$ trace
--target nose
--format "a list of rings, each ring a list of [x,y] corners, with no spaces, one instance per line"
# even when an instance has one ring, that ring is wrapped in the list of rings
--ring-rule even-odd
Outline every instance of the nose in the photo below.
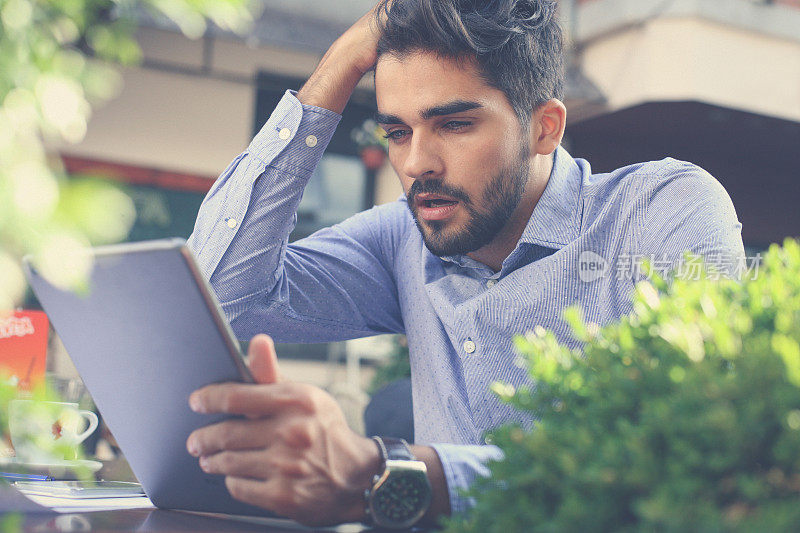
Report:
[[[416,132],[410,140],[403,164],[402,170],[405,175],[413,179],[423,179],[441,177],[444,171],[444,167],[437,144],[433,138]]]

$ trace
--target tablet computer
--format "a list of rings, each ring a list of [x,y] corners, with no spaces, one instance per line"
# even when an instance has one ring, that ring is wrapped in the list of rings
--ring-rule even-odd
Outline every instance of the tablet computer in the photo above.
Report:
[[[227,492],[223,476],[206,474],[199,468],[198,461],[186,452],[186,439],[193,430],[229,417],[225,415],[205,415],[191,412],[187,399],[193,391],[211,383],[232,381],[253,382],[235,338],[215,295],[202,274],[184,240],[170,239],[92,248],[93,264],[87,291],[76,293],[56,287],[39,274],[29,257],[25,259],[24,266],[30,285],[48,315],[100,412],[149,498],[157,507],[222,513],[275,516],[265,510],[236,501]]]

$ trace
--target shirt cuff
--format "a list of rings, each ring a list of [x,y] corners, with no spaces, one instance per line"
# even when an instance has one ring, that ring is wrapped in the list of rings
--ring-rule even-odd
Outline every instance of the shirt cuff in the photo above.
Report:
[[[338,113],[319,107],[302,104],[296,97],[296,91],[287,90],[270,117],[248,147],[248,153],[270,166],[294,171],[300,170],[309,177],[318,164],[342,117]]]
[[[477,477],[488,477],[491,473],[486,463],[491,460],[500,460],[504,458],[503,452],[497,446],[481,445],[431,444],[437,453],[442,464],[447,484],[452,515],[461,514],[475,506],[474,498],[464,496],[461,492],[469,488]]]

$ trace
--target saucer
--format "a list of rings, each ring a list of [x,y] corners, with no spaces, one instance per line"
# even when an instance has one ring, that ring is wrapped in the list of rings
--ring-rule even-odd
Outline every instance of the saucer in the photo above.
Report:
[[[79,479],[80,474],[93,473],[99,470],[104,465],[100,462],[91,460],[56,460],[44,462],[26,462],[19,460],[15,457],[0,458],[0,470],[11,473],[33,474],[40,475],[47,475],[56,479],[67,480],[72,480]]]

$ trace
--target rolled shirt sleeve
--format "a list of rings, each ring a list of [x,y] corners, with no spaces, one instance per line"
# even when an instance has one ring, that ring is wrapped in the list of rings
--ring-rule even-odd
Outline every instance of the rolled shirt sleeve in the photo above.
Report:
[[[492,460],[500,460],[504,458],[504,454],[498,447],[490,445],[469,445],[447,444],[431,444],[437,453],[442,464],[446,480],[452,515],[464,513],[475,505],[474,498],[464,496],[462,492],[470,487],[478,477],[488,477],[490,473],[487,463]]]

